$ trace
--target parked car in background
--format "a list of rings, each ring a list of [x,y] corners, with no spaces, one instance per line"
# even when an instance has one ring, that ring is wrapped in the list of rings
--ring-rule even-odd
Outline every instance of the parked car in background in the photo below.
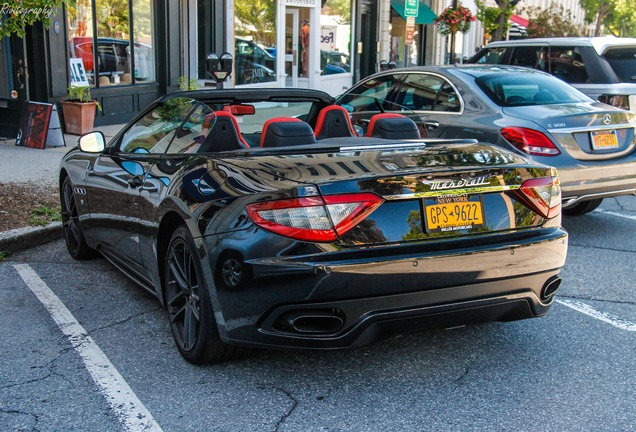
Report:
[[[414,122],[403,116],[383,115],[372,119],[371,137],[355,137],[346,112],[324,91],[289,89],[220,90],[173,93],[152,103],[107,144],[99,131],[83,136],[61,163],[59,177],[64,235],[69,253],[78,260],[100,253],[164,304],[177,348],[192,363],[224,361],[239,355],[243,346],[332,349],[364,344],[386,335],[486,321],[508,321],[542,316],[548,312],[560,283],[559,273],[566,259],[568,234],[561,227],[560,190],[556,170],[497,147],[470,139],[421,141]]]
[[[467,63],[513,65],[534,68],[550,73],[560,78],[594,99],[621,108],[636,111],[636,38],[619,38],[608,36],[609,37],[546,38],[526,39],[494,42],[487,45],[471,58]]]
[[[326,75],[344,73],[350,72],[350,61],[348,55],[337,51],[331,51],[321,50],[321,69],[323,70],[322,74]]]
[[[595,101],[554,76],[533,69],[511,66],[481,65],[417,67],[387,70],[366,78],[338,97],[337,103],[344,106],[351,112],[355,123],[365,127],[371,116],[378,112],[395,110],[395,105],[416,112],[427,126],[429,136],[435,138],[463,138],[470,137],[518,152],[533,160],[558,168],[563,194],[564,213],[572,215],[584,214],[596,208],[605,197],[636,193],[636,162],[635,115],[631,112]]]

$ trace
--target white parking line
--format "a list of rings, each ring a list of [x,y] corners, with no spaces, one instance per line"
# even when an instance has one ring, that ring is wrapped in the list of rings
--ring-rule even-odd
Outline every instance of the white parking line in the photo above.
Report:
[[[628,321],[597,310],[586,304],[578,301],[570,300],[561,300],[557,299],[556,302],[589,316],[596,319],[607,323],[622,330],[631,331],[636,331],[636,324]]]
[[[25,264],[13,265],[31,290],[46,308],[60,329],[67,337],[74,348],[80,355],[89,373],[104,395],[113,410],[126,430],[133,432],[139,431],[158,432],[162,430],[150,413],[138,398],[104,353],[61,301],[29,265]]]
[[[603,210],[601,209],[597,209],[596,212],[607,214],[615,216],[633,220],[636,220],[636,216],[620,213],[612,211]]]

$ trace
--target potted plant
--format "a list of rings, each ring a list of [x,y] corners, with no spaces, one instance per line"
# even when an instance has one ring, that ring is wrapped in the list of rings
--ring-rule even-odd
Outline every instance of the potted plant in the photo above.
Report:
[[[90,86],[69,86],[69,100],[61,101],[64,117],[66,133],[80,135],[90,132],[93,128],[96,108],[102,109],[98,102],[91,99],[90,90]]]

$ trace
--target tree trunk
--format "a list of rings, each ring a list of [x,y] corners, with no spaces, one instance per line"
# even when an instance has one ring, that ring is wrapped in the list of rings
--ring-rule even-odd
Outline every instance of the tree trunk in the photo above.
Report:
[[[504,40],[505,36],[505,32],[506,16],[505,12],[507,9],[507,4],[505,10],[501,5],[500,8],[504,11],[497,18],[497,28],[492,36],[492,41],[499,41]]]
[[[598,11],[597,20],[595,28],[594,35],[596,37],[600,36],[600,32],[602,20],[603,18],[604,0],[600,0],[599,8]]]

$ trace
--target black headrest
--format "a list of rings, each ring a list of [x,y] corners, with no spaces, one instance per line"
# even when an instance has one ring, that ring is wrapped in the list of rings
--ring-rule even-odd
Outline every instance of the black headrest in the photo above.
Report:
[[[264,126],[261,139],[261,147],[279,147],[317,143],[311,126],[307,123],[294,118],[281,117],[268,120]]]
[[[327,138],[344,137],[357,137],[357,136],[352,127],[348,111],[343,107],[336,105],[332,105],[322,109],[318,116],[315,129],[315,135],[318,140]]]
[[[197,153],[215,152],[236,150],[249,147],[240,134],[236,120],[233,115],[223,111],[216,111],[215,122],[212,129],[199,149]]]
[[[367,132],[367,136],[388,139],[419,139],[421,138],[419,130],[415,122],[411,119],[398,114],[384,113],[382,114],[377,114],[371,117]]]

